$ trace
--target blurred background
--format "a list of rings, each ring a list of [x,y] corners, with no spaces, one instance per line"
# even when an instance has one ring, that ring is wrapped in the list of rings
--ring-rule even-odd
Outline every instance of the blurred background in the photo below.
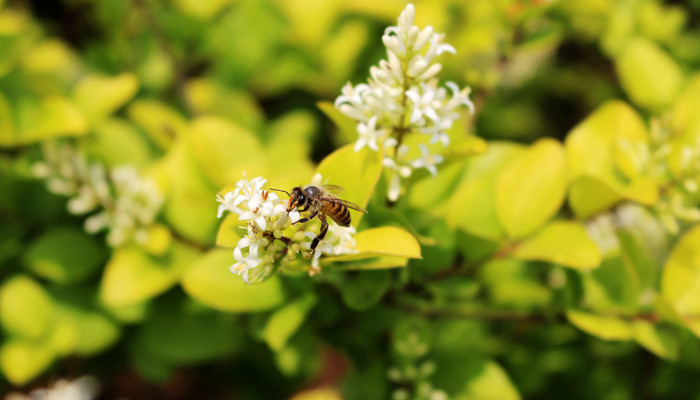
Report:
[[[216,194],[243,177],[266,176],[270,186],[287,188],[308,182],[321,159],[356,139],[354,126],[344,126],[330,105],[345,84],[366,82],[369,68],[387,55],[380,38],[406,5],[406,1],[342,0],[0,0],[0,397],[52,386],[57,380],[93,376],[99,383],[99,399],[516,399],[521,398],[700,399],[700,349],[695,322],[673,313],[680,306],[637,300],[660,292],[665,263],[680,237],[689,259],[674,259],[692,270],[680,280],[697,281],[696,236],[683,236],[693,224],[663,228],[653,201],[638,201],[651,209],[615,209],[617,201],[584,213],[580,204],[558,203],[557,216],[581,220],[605,257],[597,275],[559,265],[558,260],[513,260],[497,252],[507,243],[467,197],[471,155],[445,167],[445,178],[434,186],[419,175],[406,203],[384,209],[381,194],[371,201],[368,226],[409,225],[421,243],[423,260],[411,260],[405,268],[370,271],[330,271],[314,281],[304,274],[283,274],[258,285],[246,285],[226,270],[234,261],[230,250],[217,249]],[[511,148],[524,149],[544,137],[564,143],[575,128],[609,100],[623,101],[650,132],[656,123],[699,134],[700,1],[618,0],[522,0],[416,1],[416,26],[432,25],[458,52],[442,56],[441,80],[471,87],[476,113],[463,119],[459,130],[485,140],[498,160],[511,157]],[[137,210],[150,210],[122,231],[107,230],[94,204],[114,204],[121,193],[132,193]],[[631,234],[612,233],[618,252],[608,258],[604,234],[590,223],[601,212]],[[113,185],[100,201],[81,196],[79,181]],[[572,306],[597,310],[599,320],[566,314]],[[623,259],[654,272],[629,278]],[[501,162],[482,157],[473,172]],[[636,278],[645,284],[629,289]]]

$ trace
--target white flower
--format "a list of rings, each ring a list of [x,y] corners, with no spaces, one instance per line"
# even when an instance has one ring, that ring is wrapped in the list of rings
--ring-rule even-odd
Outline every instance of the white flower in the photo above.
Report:
[[[223,203],[218,206],[217,214],[217,218],[221,218],[225,211],[230,211],[239,215],[243,212],[236,206],[241,203],[240,202],[244,200],[244,196],[239,196],[240,190],[241,189],[237,188],[233,191],[226,192],[223,197],[217,194],[216,199],[219,203]]]
[[[356,244],[354,237],[356,230],[354,226],[344,227],[334,224],[330,224],[326,240],[333,245],[332,254],[336,255],[349,254],[357,253]]]
[[[387,131],[383,129],[376,129],[377,117],[373,116],[367,123],[361,122],[357,125],[357,130],[360,136],[355,144],[354,151],[357,152],[366,145],[371,149],[375,151],[379,151],[378,140],[386,135]]]
[[[262,260],[258,256],[258,249],[257,247],[253,249],[251,248],[246,256],[244,256],[240,247],[236,247],[233,251],[233,255],[236,263],[232,265],[229,269],[231,272],[240,275],[245,272],[249,269],[253,268],[260,264]]]
[[[434,165],[441,163],[443,160],[443,156],[439,155],[430,154],[428,149],[426,145],[421,144],[420,146],[422,157],[411,162],[411,166],[415,168],[425,167],[433,176],[437,176],[437,169]]]
[[[410,118],[411,123],[418,123],[424,115],[434,121],[438,121],[439,117],[436,111],[436,108],[441,106],[440,102],[434,100],[435,92],[426,85],[423,88],[423,95],[420,94],[417,88],[413,88],[410,90],[406,91],[406,96],[411,100],[413,107]]]
[[[388,192],[388,198],[392,201],[396,201],[400,195],[401,189],[401,178],[408,178],[412,173],[411,165],[406,164],[400,164],[395,160],[403,160],[405,157],[409,149],[407,145],[401,145],[396,152],[396,159],[388,157],[383,159],[383,165],[393,172],[390,181]]]

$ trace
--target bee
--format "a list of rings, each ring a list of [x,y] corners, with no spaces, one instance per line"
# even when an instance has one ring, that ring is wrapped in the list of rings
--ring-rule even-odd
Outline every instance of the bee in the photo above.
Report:
[[[308,185],[302,188],[297,186],[292,189],[291,193],[284,190],[270,188],[269,189],[286,193],[289,197],[287,204],[287,213],[291,212],[294,208],[301,212],[310,211],[310,215],[295,222],[293,224],[307,222],[317,216],[322,224],[319,234],[313,239],[309,249],[312,256],[320,241],[324,239],[329,227],[326,217],[327,216],[340,226],[346,227],[350,225],[351,221],[350,213],[348,209],[352,209],[364,213],[368,213],[363,208],[349,201],[341,199],[331,192],[337,193],[343,190],[339,186],[331,185],[324,185],[320,186]]]

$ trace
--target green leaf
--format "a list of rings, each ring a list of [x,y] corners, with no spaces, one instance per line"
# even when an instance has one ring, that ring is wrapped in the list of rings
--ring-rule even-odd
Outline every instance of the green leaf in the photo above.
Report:
[[[564,153],[562,146],[556,141],[549,139],[541,139],[512,162],[501,172],[496,183],[496,209],[499,219],[509,236],[515,238],[523,237],[535,231],[554,215],[558,210],[564,198],[567,180]]]
[[[86,76],[76,85],[73,93],[73,97],[77,105],[82,111],[86,118],[93,124],[97,124],[122,106],[133,97],[137,90],[139,85],[135,76],[130,73],[124,73],[113,77],[103,76],[94,74]]]
[[[299,299],[292,302],[277,310],[271,315],[262,331],[262,337],[273,351],[280,351],[286,344],[289,339],[300,327],[304,322],[308,314],[317,301],[314,293],[308,293]]]
[[[36,274],[42,277],[61,284],[81,282],[95,274],[100,267],[104,257],[103,251],[94,238],[90,237],[81,230],[73,228],[56,228],[45,233],[33,242],[25,252],[23,260],[25,265]]]
[[[570,310],[566,314],[568,319],[572,324],[585,332],[605,340],[627,340],[632,339],[634,335],[632,327],[630,323],[618,317],[599,315],[582,311]]]
[[[438,207],[444,202],[449,199],[453,192],[457,189],[465,169],[465,162],[455,162],[441,169],[437,176],[428,175],[423,179],[411,183],[411,190],[407,192],[408,201],[411,207],[424,210],[429,213],[435,213],[436,210],[444,210],[443,214],[451,215],[453,211],[450,207]]]
[[[700,319],[696,318],[700,313],[700,245],[700,225],[693,228],[684,235],[676,245],[665,264],[662,274],[661,292],[671,303],[693,333],[700,338]]]
[[[143,301],[143,302],[122,306],[112,306],[104,305],[104,307],[111,317],[123,324],[133,324],[141,322],[147,317],[150,303],[150,301]]]
[[[504,142],[491,142],[489,146],[489,151],[484,154],[475,156],[469,159],[465,173],[456,190],[447,203],[446,209],[451,210],[452,214],[447,220],[448,224],[478,237],[493,240],[497,240],[503,237],[505,233],[496,213],[495,188],[496,178],[509,163],[523,152],[523,146]]]
[[[622,86],[630,97],[636,104],[654,111],[660,111],[669,107],[678,95],[684,84],[684,77],[681,69],[674,59],[670,56],[660,47],[651,40],[641,37],[637,37],[630,40],[616,60],[615,66]]]
[[[4,342],[0,346],[0,368],[8,381],[17,386],[24,385],[44,371],[53,361],[55,356],[50,348],[44,344],[38,343],[24,339],[11,339]]]
[[[158,304],[154,307],[147,321],[141,327],[135,336],[135,345],[136,351],[141,351],[158,360],[170,364],[190,364],[228,357],[242,344],[243,338],[240,322],[234,316],[221,314],[208,309],[198,310],[189,308],[187,303],[182,304],[178,301]]]
[[[175,242],[164,256],[157,257],[146,254],[140,247],[134,246],[124,247],[116,249],[106,268],[101,284],[101,300],[108,306],[116,307],[129,305],[149,299],[165,291],[174,285],[178,280],[183,271],[198,254],[195,250],[177,242]]]
[[[27,276],[17,275],[5,281],[0,290],[0,322],[6,332],[26,338],[37,339],[43,336],[50,327],[53,317],[53,304],[51,298],[41,285]]]
[[[381,175],[382,168],[381,155],[366,148],[356,153],[351,144],[335,151],[322,160],[318,167],[318,172],[322,174],[323,183],[342,186],[344,191],[341,197],[365,208]],[[362,217],[363,213],[354,213],[351,225],[357,227]]]
[[[600,266],[589,273],[581,275],[584,292],[584,303],[592,310],[602,314],[606,312],[631,313],[638,312],[640,307],[641,286],[638,271],[628,266],[621,255],[613,257],[608,257],[603,260]]]
[[[552,294],[551,289],[542,283],[541,279],[533,268],[526,262],[512,258],[499,258],[488,262],[480,269],[479,273],[488,297],[492,304],[501,305],[514,309],[526,310],[543,307],[551,302]]]
[[[356,310],[366,310],[377,304],[382,298],[388,289],[390,284],[390,272],[386,270],[378,270],[376,271],[362,271],[351,274],[346,274],[340,287],[344,303],[351,309]]]
[[[323,101],[316,104],[326,116],[329,117],[338,128],[340,133],[339,140],[340,144],[354,143],[358,139],[357,122],[339,111],[332,102]]]
[[[602,256],[596,244],[587,234],[585,228],[578,222],[552,221],[541,230],[518,245],[512,255],[516,258],[527,260],[545,261],[576,269],[586,270],[596,268],[601,264]]]
[[[632,327],[634,338],[639,344],[651,352],[660,357],[669,360],[677,360],[679,353],[679,344],[675,337],[671,336],[669,332],[665,331],[661,325],[655,325],[654,323],[646,321],[632,321]]]
[[[231,251],[223,249],[214,249],[205,254],[192,263],[182,276],[181,283],[184,289],[191,297],[208,306],[224,312],[255,312],[264,311],[275,308],[284,301],[285,296],[278,276],[273,276],[263,283],[250,285],[243,282],[241,278],[231,273],[228,268],[234,261]]]
[[[13,120],[12,111],[10,104],[6,98],[0,90],[0,145],[10,145],[14,142],[14,138],[16,134]]]

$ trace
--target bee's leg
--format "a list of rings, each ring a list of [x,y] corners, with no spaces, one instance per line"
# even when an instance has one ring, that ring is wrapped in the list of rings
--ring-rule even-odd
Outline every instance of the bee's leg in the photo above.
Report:
[[[320,215],[319,218],[322,224],[319,234],[312,240],[312,242],[310,246],[310,252],[312,256],[315,252],[315,250],[321,240],[323,240],[328,230],[329,225],[328,224],[325,218],[325,215]]]
[[[315,211],[308,217],[300,219],[295,222],[292,223],[292,225],[296,224],[297,223],[304,223],[314,218],[318,213],[318,211]]]

